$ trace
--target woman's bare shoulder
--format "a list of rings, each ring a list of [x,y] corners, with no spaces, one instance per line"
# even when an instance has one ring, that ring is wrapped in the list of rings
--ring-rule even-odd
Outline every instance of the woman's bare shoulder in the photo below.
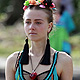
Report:
[[[19,51],[15,52],[8,56],[7,60],[12,60],[16,58],[17,58]]]
[[[63,72],[64,74],[64,75],[69,72],[70,73],[72,74],[73,70],[73,65],[71,55],[70,57],[67,53],[63,52],[59,52],[58,54],[57,65],[56,66],[59,77]],[[64,80],[64,79],[63,78],[63,80]]]
[[[71,56],[64,52],[59,52],[58,55],[58,59],[64,63],[68,63],[66,62],[70,63],[72,60]]]
[[[11,66],[12,66],[13,69],[15,69],[16,60],[19,52],[18,50],[17,52],[15,52],[8,56],[7,60],[6,61],[6,65]]]
[[[58,60],[57,61],[58,65],[62,67],[62,69],[68,69],[68,67],[73,68],[73,64],[71,56],[70,57],[67,53],[63,52],[59,52],[58,55]]]
[[[59,50],[58,56],[58,60],[56,61],[62,64],[68,64],[68,65],[73,62],[72,61],[71,55],[70,57],[67,53],[63,52],[60,52]],[[56,51],[55,49],[51,48],[51,49],[52,57]]]

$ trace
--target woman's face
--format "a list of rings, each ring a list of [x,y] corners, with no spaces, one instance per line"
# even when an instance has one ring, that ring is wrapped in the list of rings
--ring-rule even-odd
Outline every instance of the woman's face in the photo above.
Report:
[[[24,16],[24,28],[26,35],[27,37],[28,35],[28,38],[32,41],[37,41],[41,39],[47,39],[47,34],[50,30],[52,26],[52,23],[48,23],[48,21],[47,16],[48,16],[44,11],[40,10],[31,10],[29,9],[25,11]]]

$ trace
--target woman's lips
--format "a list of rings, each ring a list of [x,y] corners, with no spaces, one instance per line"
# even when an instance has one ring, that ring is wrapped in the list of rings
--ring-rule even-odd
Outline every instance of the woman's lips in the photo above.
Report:
[[[29,35],[36,35],[38,33],[29,33]]]

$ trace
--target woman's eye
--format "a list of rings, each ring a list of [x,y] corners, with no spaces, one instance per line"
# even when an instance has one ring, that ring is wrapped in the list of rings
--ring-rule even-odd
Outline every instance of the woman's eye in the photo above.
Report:
[[[29,24],[32,23],[28,21],[25,23]]]
[[[36,24],[41,24],[41,22],[36,22]]]

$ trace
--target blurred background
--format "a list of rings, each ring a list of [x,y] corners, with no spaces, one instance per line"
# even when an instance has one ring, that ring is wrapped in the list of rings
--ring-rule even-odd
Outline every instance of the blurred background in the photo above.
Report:
[[[25,37],[26,36],[24,32],[23,25],[23,21],[22,16],[23,18],[23,12],[24,12],[22,8],[23,8],[23,4],[25,0],[0,0],[0,80],[5,80],[4,77],[5,79],[4,71],[6,58],[11,54],[16,51],[21,51],[23,49]],[[74,77],[73,75],[73,80],[80,80],[80,0],[54,0],[52,1],[56,4],[57,8],[61,7],[58,5],[64,5],[66,10],[67,10],[73,21],[75,26],[75,30],[74,28],[69,34],[69,42],[71,46],[71,52],[70,54],[72,58],[73,62],[73,66],[74,72],[73,71]]]

